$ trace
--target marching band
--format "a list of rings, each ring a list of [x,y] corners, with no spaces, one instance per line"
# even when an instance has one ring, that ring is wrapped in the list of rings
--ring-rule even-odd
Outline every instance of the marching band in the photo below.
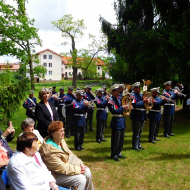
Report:
[[[107,142],[104,137],[104,131],[107,126],[108,108],[112,115],[110,126],[111,130],[111,158],[117,162],[121,158],[125,158],[121,153],[123,147],[126,127],[125,122],[126,117],[129,116],[131,120],[131,125],[133,134],[132,137],[132,149],[138,151],[145,150],[141,145],[141,136],[145,122],[149,118],[149,134],[148,138],[149,142],[155,144],[155,141],[161,141],[157,137],[158,135],[161,118],[162,105],[164,110],[164,120],[163,122],[164,130],[163,134],[165,138],[169,138],[169,136],[175,136],[173,133],[173,123],[175,107],[175,102],[178,97],[185,96],[181,91],[176,88],[173,91],[171,88],[172,82],[168,81],[162,84],[166,87],[161,95],[159,95],[160,87],[153,88],[148,91],[148,88],[151,81],[143,79],[144,85],[142,89],[140,82],[135,82],[132,86],[123,84],[115,84],[111,86],[108,94],[106,86],[96,89],[95,93],[91,91],[91,87],[89,84],[84,88],[78,88],[74,94],[73,87],[69,85],[67,94],[64,94],[64,87],[60,88],[58,94],[55,90],[55,87],[51,88],[50,91],[53,89],[48,101],[52,101],[57,108],[57,112],[61,121],[65,124],[65,135],[68,139],[70,135],[74,135],[74,144],[75,150],[79,151],[83,150],[83,140],[86,132],[94,130],[92,125],[93,123],[94,104],[97,110],[96,115],[97,122],[96,129],[96,142],[100,144],[102,141]],[[30,92],[29,97],[22,106],[27,109],[27,117],[36,117],[32,113],[36,106],[36,98],[33,97],[33,92]],[[89,122],[89,127],[86,126]],[[143,93],[140,92],[143,90]]]

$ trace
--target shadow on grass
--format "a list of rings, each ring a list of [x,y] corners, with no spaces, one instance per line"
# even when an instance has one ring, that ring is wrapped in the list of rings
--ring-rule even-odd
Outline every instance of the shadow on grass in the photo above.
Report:
[[[189,158],[190,160],[190,154],[174,154],[160,153],[152,153],[156,156],[153,158],[145,159],[143,160],[156,161],[171,160],[177,160],[175,159],[179,160],[183,159],[187,159]]]
[[[108,159],[111,160],[111,157],[108,155],[104,155],[100,157],[101,156],[97,157],[86,155],[82,155],[78,157],[84,162],[96,162],[107,161]]]

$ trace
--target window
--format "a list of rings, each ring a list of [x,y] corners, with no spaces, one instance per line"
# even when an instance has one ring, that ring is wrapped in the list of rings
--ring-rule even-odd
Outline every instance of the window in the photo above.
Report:
[[[71,69],[71,66],[69,66],[69,69]]]
[[[65,72],[65,75],[67,75],[67,72]]]
[[[43,59],[47,59],[47,55],[43,55]]]
[[[52,63],[49,63],[49,67],[52,67]]]
[[[67,69],[67,66],[65,66],[65,69]]]
[[[47,72],[44,74],[47,75]]]
[[[49,59],[52,59],[52,55],[49,55]]]
[[[49,75],[52,75],[52,71],[49,71]]]
[[[47,67],[47,63],[43,63],[43,66],[46,67]]]
[[[69,72],[69,76],[71,76],[71,72]]]
[[[100,67],[98,65],[98,70],[100,70]]]

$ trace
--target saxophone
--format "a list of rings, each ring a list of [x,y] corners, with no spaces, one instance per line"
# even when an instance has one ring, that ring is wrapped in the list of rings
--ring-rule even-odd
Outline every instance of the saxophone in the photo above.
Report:
[[[131,111],[132,103],[131,96],[130,98],[131,94],[130,95],[129,91],[131,88],[131,86],[127,84],[126,86],[125,84],[125,91],[124,89],[123,93],[122,97],[123,95],[122,100],[122,105],[128,105],[128,109],[126,109],[123,111],[123,115],[126,116],[130,115]]]
[[[148,91],[149,86],[152,82],[149,80],[143,79],[144,84],[143,89],[143,99],[146,98],[148,99],[148,103],[144,103],[146,109],[149,110],[153,108],[154,104],[153,100],[153,96],[152,96],[151,92]]]

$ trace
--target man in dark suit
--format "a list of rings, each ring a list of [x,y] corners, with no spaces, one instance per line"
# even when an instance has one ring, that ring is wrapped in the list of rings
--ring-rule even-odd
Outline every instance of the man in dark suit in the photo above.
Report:
[[[35,97],[33,97],[34,91],[32,90],[29,91],[29,96],[27,100],[24,101],[23,106],[26,110],[26,114],[28,117],[33,119],[36,124],[35,108],[37,103],[37,101]]]
[[[120,154],[123,148],[124,139],[125,129],[125,120],[123,116],[123,113],[124,109],[128,109],[128,106],[126,105],[121,106],[121,102],[118,97],[119,93],[119,86],[117,83],[110,88],[110,92],[112,93],[112,96],[108,102],[108,107],[111,113],[113,114],[110,126],[112,128],[111,141],[111,158],[115,161],[119,161],[119,158],[126,158]]]
[[[87,100],[83,100],[83,90],[77,90],[76,93],[76,100],[75,100],[72,102],[74,114],[74,123],[75,129],[74,144],[75,150],[80,151],[85,148],[82,147],[83,143],[84,135],[86,123],[85,119],[85,115],[88,109],[88,102]]]

